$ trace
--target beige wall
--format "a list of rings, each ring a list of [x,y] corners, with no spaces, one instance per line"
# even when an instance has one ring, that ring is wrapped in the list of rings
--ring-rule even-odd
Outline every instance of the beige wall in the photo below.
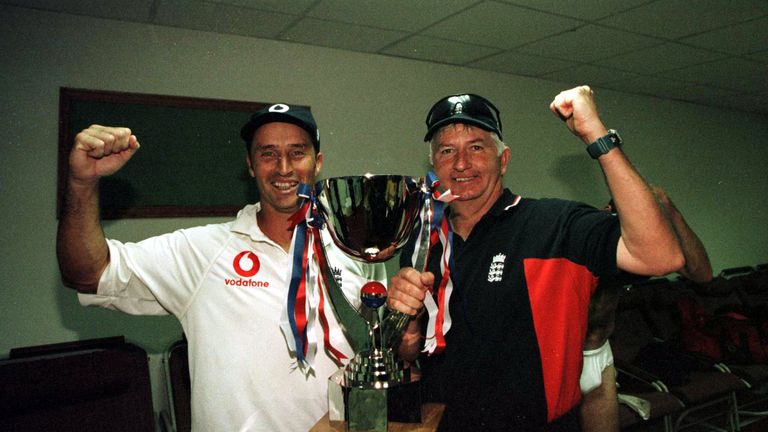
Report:
[[[122,334],[154,355],[154,374],[159,375],[158,356],[181,332],[173,318],[131,317],[108,311],[79,307],[74,293],[61,287],[54,255],[58,100],[60,86],[265,102],[282,101],[311,105],[320,125],[326,161],[324,176],[361,174],[365,172],[422,175],[426,170],[426,148],[421,142],[425,112],[438,97],[455,92],[474,92],[488,96],[502,110],[505,136],[513,155],[505,183],[515,191],[528,196],[559,196],[601,205],[608,199],[598,166],[585,154],[583,147],[548,110],[553,95],[569,85],[442,65],[286,43],[39,12],[0,5],[0,92],[2,115],[0,119],[0,248],[0,357],[12,347]],[[607,126],[618,129],[626,140],[626,151],[647,179],[665,187],[707,245],[716,271],[724,268],[768,262],[768,151],[768,117],[595,89]],[[173,220],[127,220],[105,223],[106,234],[124,240],[134,240],[180,227],[215,221],[210,219],[177,219]]]

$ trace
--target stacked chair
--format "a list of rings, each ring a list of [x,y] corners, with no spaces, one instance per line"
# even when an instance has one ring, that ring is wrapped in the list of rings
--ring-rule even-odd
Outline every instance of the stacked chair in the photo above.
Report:
[[[57,431],[98,432],[155,432],[155,425],[147,353],[138,346],[125,342],[122,336],[110,338],[87,340],[46,345],[15,348],[10,351],[9,358],[0,361],[0,430],[19,432]]]
[[[703,353],[718,362],[719,367],[740,377],[748,389],[736,393],[738,408],[737,414],[741,425],[745,425],[768,416],[768,265],[754,267],[740,267],[723,270],[712,282],[703,285],[687,284],[687,288],[694,292],[693,297],[709,319],[709,331],[718,341],[714,353]],[[695,351],[694,347],[688,346],[688,351]]]
[[[699,285],[683,279],[672,281],[660,278],[625,287],[620,298],[615,330],[611,340],[618,372],[619,393],[648,401],[650,412],[637,409],[638,404],[621,404],[621,430],[664,430],[668,432],[693,428],[699,429],[737,431],[743,426],[766,415],[765,407],[768,402],[768,366],[761,355],[744,355],[742,343],[747,339],[737,331],[723,332],[724,323],[734,318],[754,320],[758,316],[768,321],[766,305],[768,274],[764,265],[725,270],[710,283]],[[749,335],[753,346],[758,337],[753,330]],[[764,343],[768,349],[768,333],[763,335]]]
[[[191,389],[188,360],[188,351],[186,337],[176,341],[169,346],[164,355],[169,410],[161,413],[163,432],[189,432],[191,428]]]

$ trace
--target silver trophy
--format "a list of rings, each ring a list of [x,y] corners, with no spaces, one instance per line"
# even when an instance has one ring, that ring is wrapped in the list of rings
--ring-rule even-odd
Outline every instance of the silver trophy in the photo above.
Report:
[[[386,308],[386,289],[380,282],[372,281],[360,287],[360,307],[356,308],[348,301],[331,276],[327,281],[329,296],[335,312],[355,352],[355,356],[343,370],[342,386],[344,395],[344,407],[348,431],[387,431],[388,420],[420,422],[420,408],[418,387],[409,386],[413,377],[410,369],[397,359],[396,346],[409,320],[409,316]],[[379,263],[389,260],[408,240],[419,221],[422,208],[428,200],[422,182],[409,177],[394,175],[366,175],[357,177],[338,177],[319,181],[315,187],[319,210],[336,247],[352,258],[367,263]],[[398,405],[412,405],[409,410],[417,410],[417,414],[393,412],[392,400]],[[398,392],[395,399],[392,392]]]

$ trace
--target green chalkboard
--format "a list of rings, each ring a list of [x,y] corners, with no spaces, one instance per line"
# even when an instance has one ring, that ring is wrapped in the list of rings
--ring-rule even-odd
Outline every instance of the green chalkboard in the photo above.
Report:
[[[62,88],[60,93],[59,158],[59,173],[58,202],[60,210],[66,185],[68,156],[76,134],[92,124],[129,127],[141,143],[141,149],[121,170],[101,180],[100,197],[102,217],[106,219],[148,217],[233,216],[243,205],[259,200],[255,184],[248,174],[245,162],[245,146],[239,135],[240,128],[247,122],[251,114],[267,104],[261,103]]]

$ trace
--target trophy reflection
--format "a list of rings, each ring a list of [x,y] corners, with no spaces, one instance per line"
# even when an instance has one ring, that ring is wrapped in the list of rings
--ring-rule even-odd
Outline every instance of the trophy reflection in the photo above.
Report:
[[[359,290],[360,307],[355,307],[341,294],[338,286],[328,278],[329,295],[338,319],[355,350],[355,357],[336,376],[343,392],[344,410],[348,431],[386,431],[388,421],[421,422],[421,407],[418,383],[414,379],[413,370],[397,359],[396,346],[409,320],[410,316],[386,309],[386,287],[376,280],[365,283]],[[325,220],[325,226],[333,240],[333,244],[347,255],[367,265],[377,265],[391,259],[408,240],[419,219],[425,199],[421,184],[409,177],[393,175],[366,175],[358,177],[340,177],[323,180],[316,184],[319,211]]]

